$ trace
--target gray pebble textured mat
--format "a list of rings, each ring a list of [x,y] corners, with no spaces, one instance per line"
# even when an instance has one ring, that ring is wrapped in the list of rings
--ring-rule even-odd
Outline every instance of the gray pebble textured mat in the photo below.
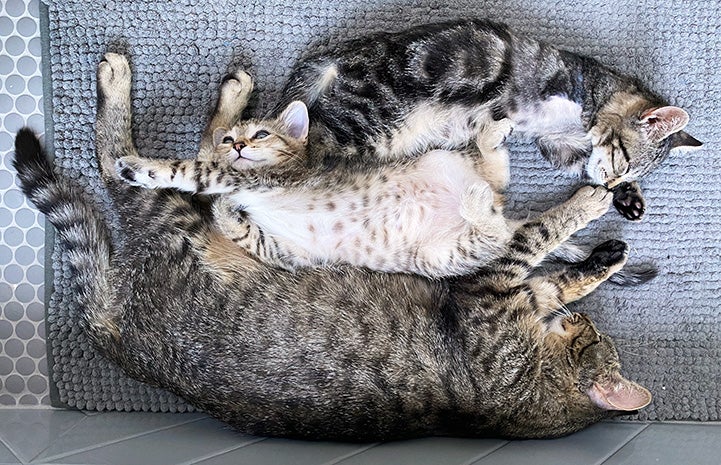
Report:
[[[718,133],[721,98],[721,70],[719,66],[721,2],[624,1],[440,0],[400,1],[235,1],[63,0],[49,3],[49,61],[53,108],[52,119],[57,168],[77,179],[93,195],[102,196],[93,154],[96,64],[106,50],[128,52],[134,72],[133,101],[136,140],[141,154],[166,157],[193,157],[222,75],[240,64],[256,78],[255,110],[259,115],[273,104],[292,65],[303,51],[372,32],[459,17],[487,17],[509,23],[515,30],[589,56],[638,77],[671,102],[686,109],[692,117],[687,131],[706,144],[700,151],[673,156],[642,182],[649,208],[642,223],[630,223],[611,211],[581,236],[589,245],[614,236],[628,241],[632,248],[631,263],[654,262],[661,269],[658,279],[640,287],[622,289],[607,283],[571,309],[589,313],[603,330],[617,339],[626,375],[652,390],[655,401],[635,418],[669,420],[719,420],[721,411],[721,316],[719,311],[721,294],[721,156]],[[55,291],[48,314],[48,337],[54,362],[51,369],[59,403],[87,409],[154,410],[186,410],[184,403],[174,396],[148,388],[129,379],[94,352],[77,326],[74,298],[65,291],[66,258],[63,250],[54,250]],[[579,181],[552,171],[525,141],[513,143],[512,184],[508,209],[515,216],[533,214],[568,197]]]

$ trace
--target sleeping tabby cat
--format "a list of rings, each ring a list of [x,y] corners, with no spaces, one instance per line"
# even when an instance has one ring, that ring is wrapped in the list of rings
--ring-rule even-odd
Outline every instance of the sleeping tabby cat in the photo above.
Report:
[[[343,43],[328,52],[308,56],[296,66],[284,90],[279,109],[288,101],[299,100],[306,102],[317,133],[348,149],[348,155],[387,160],[420,155],[430,149],[453,150],[476,138],[482,139],[489,126],[495,132],[499,124],[534,138],[542,154],[556,168],[581,175],[594,184],[615,188],[615,206],[629,219],[640,219],[646,207],[636,180],[648,173],[664,160],[673,149],[701,146],[700,142],[682,131],[690,118],[683,109],[670,105],[635,79],[616,72],[598,62],[513,33],[504,25],[482,20],[460,20],[414,27],[402,32],[380,34]],[[508,160],[498,165],[498,173],[508,172]],[[503,187],[508,175],[501,176],[495,188]]]
[[[582,297],[624,265],[629,248],[618,240],[599,245],[587,259],[551,274],[529,277],[529,271],[554,247],[608,209],[612,197],[604,187],[583,187],[570,200],[518,229],[502,255],[477,274],[452,280],[430,280],[412,275],[375,273],[352,267],[304,269],[292,274],[263,265],[233,246],[216,230],[204,204],[171,190],[139,190],[116,178],[113,164],[119,156],[138,156],[131,137],[130,70],[123,56],[108,53],[98,68],[98,108],[95,144],[101,173],[119,221],[108,224],[70,179],[55,173],[32,132],[23,129],[17,136],[15,164],[23,191],[57,229],[56,241],[66,250],[84,329],[96,346],[134,378],[171,390],[210,414],[249,434],[363,441],[433,435],[529,437],[553,437],[571,433],[601,419],[645,406],[650,400],[650,392],[621,376],[618,356],[611,339],[598,331],[587,316],[569,313],[564,304]]]

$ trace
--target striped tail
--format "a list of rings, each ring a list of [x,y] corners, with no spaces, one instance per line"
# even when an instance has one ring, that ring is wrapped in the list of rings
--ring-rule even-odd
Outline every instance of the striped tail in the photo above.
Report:
[[[90,337],[102,348],[107,346],[109,336],[113,337],[117,334],[117,330],[109,314],[112,293],[107,283],[110,264],[111,245],[109,232],[101,216],[86,198],[82,191],[55,173],[36,135],[29,128],[23,128],[18,133],[15,140],[15,155],[14,166],[17,171],[22,191],[27,197],[46,217],[55,228],[55,240],[68,254],[72,275],[73,292],[84,315]]]

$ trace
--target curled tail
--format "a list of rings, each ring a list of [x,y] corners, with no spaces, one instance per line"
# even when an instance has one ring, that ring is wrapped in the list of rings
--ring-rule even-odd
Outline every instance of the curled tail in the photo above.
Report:
[[[73,291],[87,323],[90,337],[102,348],[107,347],[108,339],[118,332],[109,314],[110,302],[112,295],[108,282],[108,273],[112,248],[109,232],[101,216],[78,188],[56,174],[35,134],[29,128],[23,128],[18,133],[15,140],[15,155],[14,166],[17,171],[22,191],[55,228],[55,240],[68,254],[72,275]]]

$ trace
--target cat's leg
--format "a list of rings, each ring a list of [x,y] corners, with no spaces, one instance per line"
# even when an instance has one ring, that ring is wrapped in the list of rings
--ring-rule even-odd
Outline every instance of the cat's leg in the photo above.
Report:
[[[511,133],[513,129],[513,124],[510,119],[506,118],[498,121],[492,121],[486,124],[483,129],[478,135],[476,141],[477,146],[481,155],[478,167],[481,174],[491,186],[494,192],[500,194],[504,192],[507,188],[510,176],[509,159],[509,153],[504,143],[506,139]]]
[[[95,144],[102,176],[106,183],[117,179],[114,164],[117,157],[138,155],[132,141],[131,124],[131,69],[125,56],[113,53],[106,53],[97,70],[97,110]]]
[[[114,168],[119,177],[129,184],[150,189],[175,189],[187,192],[209,195],[216,194],[226,194],[235,192],[293,186],[300,188],[305,185],[312,185],[323,173],[309,170],[302,166],[294,165],[281,165],[276,169],[255,169],[237,170],[226,163],[213,161],[148,159],[135,156],[120,157],[115,163]]]
[[[557,308],[558,306],[555,302],[566,304],[579,299],[590,293],[625,265],[628,256],[629,248],[625,242],[617,240],[610,240],[597,246],[592,252],[588,258],[581,262],[567,265],[560,271],[551,274],[535,277],[529,280],[529,285],[534,289],[536,298],[548,300],[548,305],[540,305],[544,308]]]
[[[258,178],[252,173],[240,174],[228,166],[214,162],[207,162],[191,160],[173,160],[147,159],[136,156],[120,157],[115,163],[115,169],[119,177],[128,184],[149,189],[176,189],[180,191],[210,195],[215,194],[226,194],[236,191],[242,178],[246,184]]]
[[[482,276],[482,280],[488,285],[498,289],[504,289],[522,284],[532,269],[536,266],[553,250],[575,232],[585,227],[588,223],[604,214],[609,208],[612,198],[611,192],[602,186],[585,186],[580,189],[566,202],[544,213],[536,219],[528,221],[516,230],[503,255],[489,264],[487,268],[489,271]]]
[[[232,241],[234,245],[238,246],[260,261],[267,264],[291,271],[299,267],[312,265],[304,252],[283,241],[267,235],[257,224],[250,219],[246,213],[239,209],[230,200],[220,197],[213,203],[213,212],[216,226],[219,232]]]
[[[614,198],[613,203],[617,210],[626,218],[633,221],[638,221],[642,219],[645,212],[645,202],[639,184],[635,182],[624,182],[613,188]]]
[[[198,160],[212,160],[216,143],[214,136],[216,130],[226,130],[234,126],[241,118],[250,98],[253,88],[253,81],[249,74],[242,70],[238,70],[233,73],[225,76],[221,84],[218,99],[214,110],[206,126],[201,138]]]
[[[468,186],[461,197],[460,216],[473,225],[480,225],[488,222],[491,215],[502,215],[499,210],[494,208],[494,194],[489,184],[480,182]]]

